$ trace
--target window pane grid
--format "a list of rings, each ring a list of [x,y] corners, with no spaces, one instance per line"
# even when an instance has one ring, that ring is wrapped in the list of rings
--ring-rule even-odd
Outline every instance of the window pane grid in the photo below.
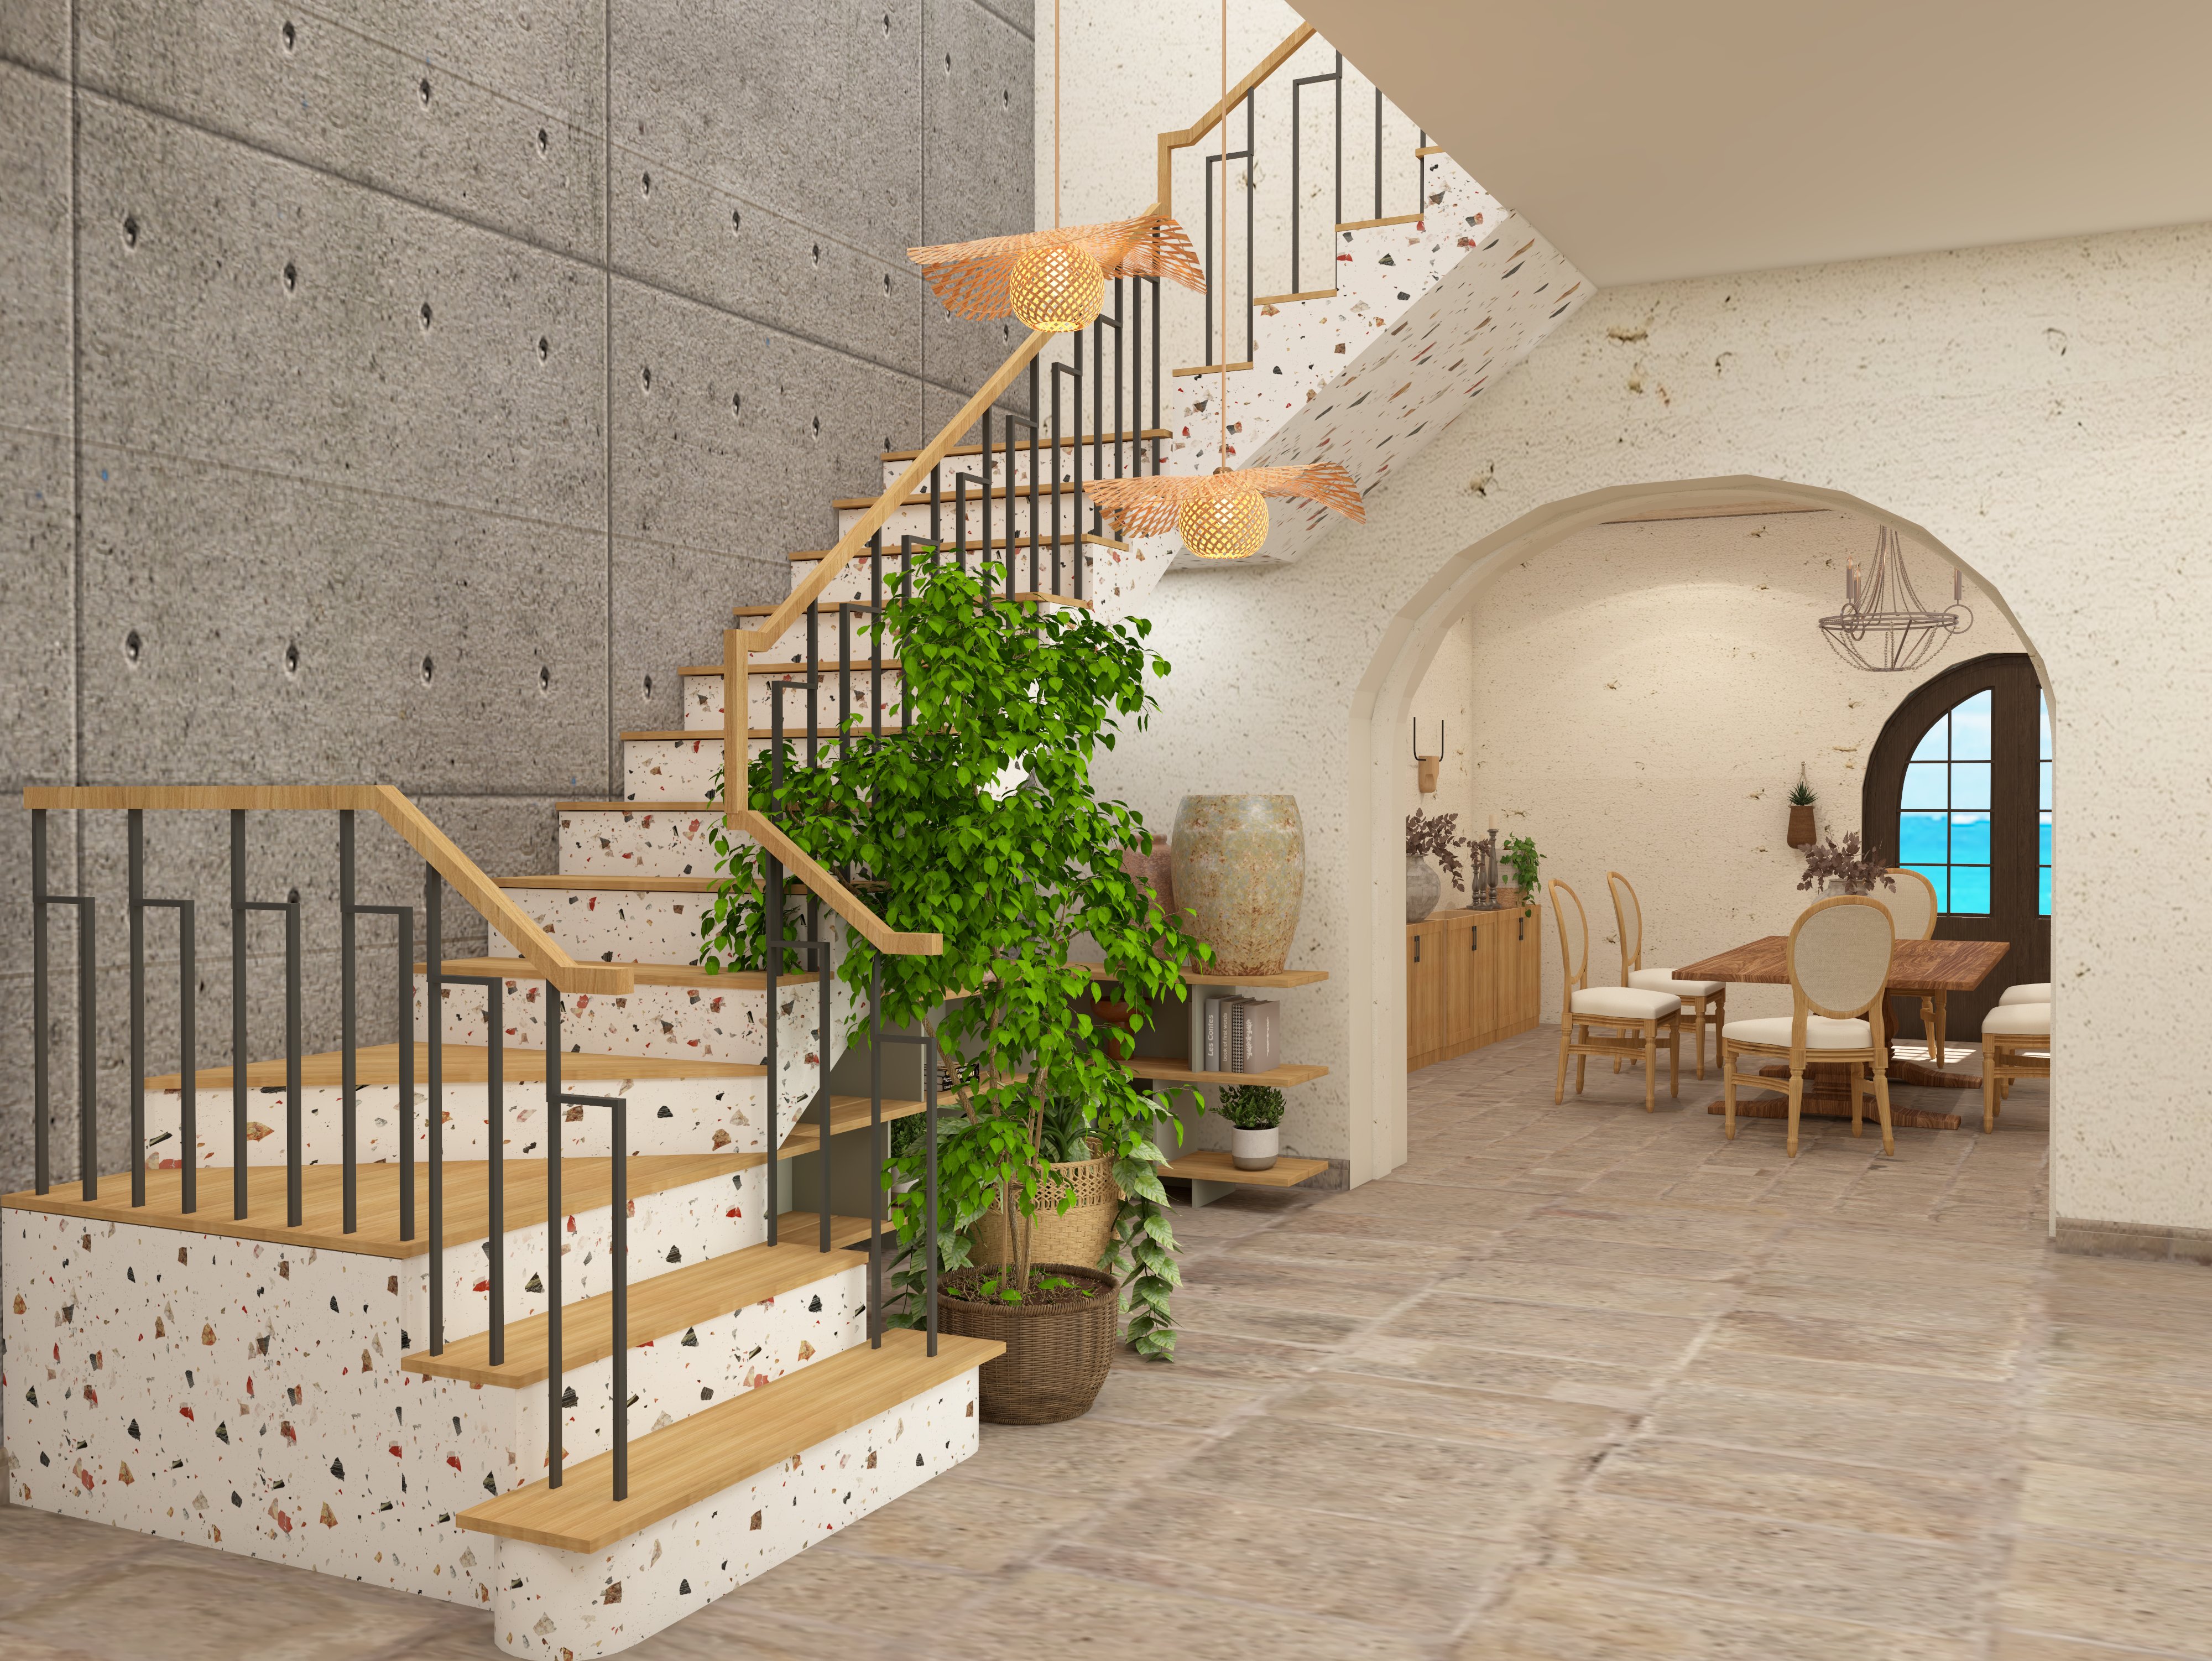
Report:
[[[2052,753],[2051,725],[2047,700],[2039,695],[2039,916],[2051,916],[2052,861]]]
[[[1899,864],[1928,878],[1935,888],[1939,912],[1987,916],[1990,909],[1991,806],[1990,723],[1994,696],[1985,690],[1967,697],[1933,723],[1915,750],[1905,770],[1898,837]]]

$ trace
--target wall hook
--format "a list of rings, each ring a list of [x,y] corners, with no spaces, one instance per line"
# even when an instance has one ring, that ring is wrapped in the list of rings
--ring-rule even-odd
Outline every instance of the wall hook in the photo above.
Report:
[[[1438,750],[1435,756],[1423,756],[1419,751],[1418,736],[1419,719],[1414,717],[1413,747],[1417,766],[1419,791],[1423,794],[1433,794],[1437,790],[1444,738],[1443,722],[1439,721]]]

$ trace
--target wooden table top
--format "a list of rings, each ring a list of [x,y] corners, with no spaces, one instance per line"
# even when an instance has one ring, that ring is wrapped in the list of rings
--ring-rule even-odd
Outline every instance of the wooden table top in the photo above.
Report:
[[[1994,970],[2011,949],[2009,942],[1997,941],[1928,940],[1896,941],[1887,985],[1896,992],[1916,994],[1965,992],[1973,990]],[[1774,934],[1672,970],[1676,979],[1786,984],[1786,937]]]

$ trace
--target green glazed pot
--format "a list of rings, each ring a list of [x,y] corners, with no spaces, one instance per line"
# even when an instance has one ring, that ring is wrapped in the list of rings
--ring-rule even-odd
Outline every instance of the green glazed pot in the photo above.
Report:
[[[1186,795],[1179,806],[1170,842],[1175,903],[1185,912],[1187,931],[1214,949],[1213,973],[1267,976],[1282,971],[1295,935],[1302,906],[1305,861],[1302,822],[1294,796],[1285,794]]]

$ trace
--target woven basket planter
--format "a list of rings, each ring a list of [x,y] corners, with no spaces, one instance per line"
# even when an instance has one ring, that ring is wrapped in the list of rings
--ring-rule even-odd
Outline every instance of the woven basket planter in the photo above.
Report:
[[[1030,1256],[1032,1262],[1072,1262],[1095,1266],[1110,1242],[1122,1196],[1112,1178],[1110,1157],[1051,1165],[1052,1179],[1040,1188],[1036,1213],[1030,1221]],[[1004,1209],[996,1205],[975,1223],[973,1262],[988,1264],[1011,1262],[1015,1256]],[[1063,1196],[1073,1190],[1074,1202],[1064,1214],[1056,1210]]]
[[[982,1365],[979,1372],[980,1415],[986,1423],[1024,1425],[1052,1424],[1088,1413],[1107,1377],[1118,1342],[1118,1289],[1112,1277],[1087,1266],[1039,1262],[1032,1266],[1036,1275],[1057,1275],[1094,1289],[1091,1297],[1078,1302],[1015,1305],[962,1299],[941,1288],[938,1296],[939,1327],[943,1332],[1002,1342],[1006,1354]]]

